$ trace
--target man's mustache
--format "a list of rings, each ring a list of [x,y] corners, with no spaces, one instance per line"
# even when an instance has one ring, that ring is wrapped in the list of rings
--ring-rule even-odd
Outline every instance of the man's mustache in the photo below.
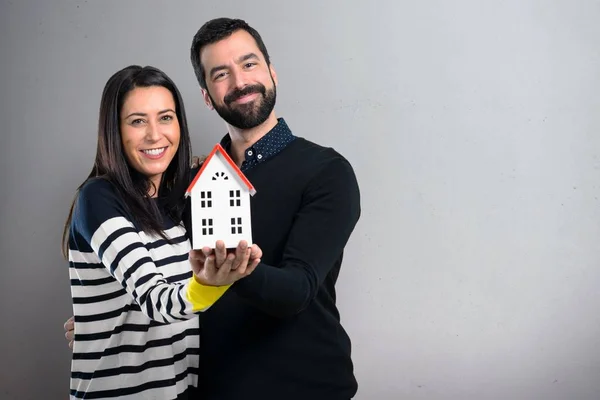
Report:
[[[267,91],[263,85],[257,84],[258,85],[247,86],[242,89],[237,89],[227,94],[224,98],[224,102],[228,105],[234,101],[244,96],[254,93],[259,93],[265,96]]]

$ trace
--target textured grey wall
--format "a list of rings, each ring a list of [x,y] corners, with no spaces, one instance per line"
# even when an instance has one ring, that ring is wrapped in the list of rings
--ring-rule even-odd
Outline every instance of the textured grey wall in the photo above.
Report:
[[[263,34],[279,76],[278,115],[285,117],[296,134],[336,148],[348,157],[356,169],[363,193],[363,215],[348,248],[338,288],[343,321],[353,339],[360,400],[386,399],[597,399],[600,388],[600,257],[599,253],[600,139],[600,6],[598,1],[357,1],[115,1],[0,1],[0,148],[1,284],[0,399],[62,399],[68,394],[69,354],[61,325],[71,313],[67,267],[59,253],[61,228],[75,188],[87,174],[93,161],[98,103],[103,85],[112,72],[131,63],[156,65],[177,82],[186,102],[196,155],[207,151],[226,132],[217,115],[205,109],[187,52],[194,33],[205,20],[222,15],[245,18]]]

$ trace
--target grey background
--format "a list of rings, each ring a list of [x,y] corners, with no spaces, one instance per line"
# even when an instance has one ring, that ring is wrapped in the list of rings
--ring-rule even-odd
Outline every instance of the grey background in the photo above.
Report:
[[[220,15],[244,18],[262,33],[279,75],[278,115],[285,117],[296,134],[336,148],[353,163],[362,189],[363,216],[350,242],[338,286],[343,321],[353,340],[353,352],[360,388],[356,399],[596,399],[600,397],[600,278],[599,257],[600,101],[600,5],[598,1],[476,1],[196,1],[0,1],[0,150],[1,284],[0,399],[63,399],[67,397],[70,357],[61,325],[71,313],[67,266],[60,256],[60,234],[75,188],[89,172],[94,157],[97,114],[102,87],[110,74],[131,63],[159,66],[176,81],[185,99],[196,154],[206,153],[226,131],[217,115],[206,110],[187,55],[192,36],[204,21]]]

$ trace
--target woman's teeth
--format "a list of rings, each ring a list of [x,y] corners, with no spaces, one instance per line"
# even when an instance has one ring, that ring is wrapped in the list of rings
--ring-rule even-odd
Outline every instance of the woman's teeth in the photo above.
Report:
[[[161,149],[156,149],[142,150],[144,153],[155,156],[160,154],[165,151],[166,148],[159,148]]]

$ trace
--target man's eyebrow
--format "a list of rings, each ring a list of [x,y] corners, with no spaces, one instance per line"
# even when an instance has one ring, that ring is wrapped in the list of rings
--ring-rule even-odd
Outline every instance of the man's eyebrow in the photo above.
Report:
[[[217,72],[221,70],[227,69],[227,66],[223,65],[218,66],[214,67],[210,70],[209,76],[212,76]]]
[[[241,63],[250,59],[258,59],[259,57],[254,53],[249,53],[242,56],[237,59],[237,63]],[[214,66],[210,71],[209,76],[213,76],[216,72],[229,68],[225,65]]]
[[[245,55],[244,55],[239,58],[237,62],[240,63],[241,63],[250,59],[258,59],[258,56],[254,53],[249,53]]]

